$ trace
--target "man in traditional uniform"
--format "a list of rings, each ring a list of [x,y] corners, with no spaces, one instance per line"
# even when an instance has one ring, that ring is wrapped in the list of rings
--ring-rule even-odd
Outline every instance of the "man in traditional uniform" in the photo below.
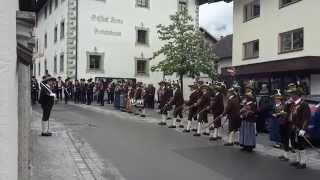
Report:
[[[211,100],[211,108],[213,115],[214,122],[213,123],[213,133],[211,133],[210,141],[215,141],[221,139],[221,138],[219,135],[220,130],[222,125],[221,123],[222,115],[224,111],[224,100],[223,102],[224,95],[226,91],[226,85],[222,82],[217,82],[214,86],[215,93],[214,94]]]
[[[145,92],[142,82],[138,82],[137,84],[137,88],[135,94],[136,107],[137,107],[139,112],[141,112],[141,117],[145,117],[146,116],[145,113],[145,107],[144,98]],[[136,115],[140,114],[137,111]]]
[[[52,134],[49,130],[49,120],[51,111],[54,104],[54,101],[56,97],[56,94],[52,92],[53,82],[54,80],[55,82],[55,78],[49,76],[49,75],[40,83],[41,91],[40,89],[40,94],[39,103],[40,103],[43,110],[42,121],[41,125],[42,131],[41,135],[44,136],[52,136]]]
[[[62,77],[58,76],[57,85],[57,99],[61,101],[62,101],[62,91],[64,84],[64,83],[61,78]]]
[[[35,77],[36,76],[32,76],[31,85],[31,95],[32,105],[36,104],[37,99],[38,101],[39,91],[39,85]]]
[[[189,97],[189,101],[186,102],[186,105],[189,106],[188,119],[187,125],[186,129],[183,130],[183,132],[188,133],[190,132],[192,124],[192,120],[197,121],[197,109],[196,104],[198,100],[202,95],[202,93],[199,89],[198,85],[197,84],[189,85],[189,88],[190,86],[192,92]]]
[[[86,86],[87,86],[85,82],[85,79],[81,79],[80,85],[80,89],[81,103],[84,104],[86,103]]]
[[[65,101],[65,104],[67,104],[69,99],[71,98],[71,94],[72,84],[70,80],[70,78],[67,78],[65,81],[63,88]]]
[[[206,123],[208,123],[208,114],[210,107],[210,101],[209,86],[205,84],[202,84],[200,88],[202,93],[201,97],[194,106],[197,107],[197,112],[199,116],[198,117],[198,121],[197,132],[193,135],[196,136],[201,136],[202,125]],[[209,134],[204,134],[207,135]]]
[[[74,101],[75,103],[79,103],[81,98],[80,87],[79,81],[77,80],[75,80],[74,91]]]
[[[94,82],[92,82],[92,78],[88,79],[88,82],[86,90],[87,100],[87,105],[91,105],[93,98],[93,91],[95,84],[94,86]]]
[[[288,87],[287,92],[290,96],[291,101],[288,105],[288,119],[292,124],[291,138],[290,139],[294,149],[296,150],[296,161],[290,164],[298,169],[305,169],[307,161],[305,148],[307,144],[306,139],[306,130],[308,126],[308,123],[311,117],[311,112],[309,106],[301,97],[303,94],[303,90],[302,88],[295,84],[289,84]]]
[[[232,87],[233,88],[228,89],[228,93],[227,97],[228,99],[226,107],[224,111],[223,115],[227,115],[227,117],[229,120],[229,133],[228,142],[224,145],[227,146],[233,146],[235,142],[235,135],[239,129],[241,121],[240,118],[240,99],[235,91],[236,90]]]
[[[167,83],[163,81],[159,83],[160,87],[159,92],[159,105],[160,113],[162,117],[162,119],[160,123],[158,124],[163,126],[166,125],[166,121],[168,117],[168,111],[170,108],[168,104],[168,103],[170,99],[170,93],[167,87]]]
[[[182,92],[180,88],[179,84],[173,84],[174,88],[174,95],[170,100],[168,104],[170,105],[168,106],[173,106],[174,104],[173,118],[172,125],[169,126],[169,128],[176,128],[177,123],[180,123],[182,118],[183,118],[183,113],[182,115],[183,110],[184,100]],[[178,119],[178,115],[179,117],[181,119]]]

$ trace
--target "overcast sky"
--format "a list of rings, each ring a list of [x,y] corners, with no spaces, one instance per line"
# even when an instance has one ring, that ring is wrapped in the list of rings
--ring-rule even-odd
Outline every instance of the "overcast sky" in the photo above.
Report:
[[[232,21],[233,7],[233,3],[230,3],[221,2],[217,3],[207,4],[200,6],[200,27],[203,27],[214,36],[216,37],[220,37],[221,35],[226,36],[224,35],[232,34]]]

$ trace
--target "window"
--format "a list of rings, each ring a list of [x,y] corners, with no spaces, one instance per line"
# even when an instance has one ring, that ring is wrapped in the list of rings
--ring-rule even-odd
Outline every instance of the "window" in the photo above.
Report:
[[[304,31],[302,27],[301,29],[297,29],[292,31],[282,33],[279,35],[280,43],[280,53],[284,53],[289,52],[302,50],[304,46]]]
[[[47,47],[47,32],[44,37],[44,42],[45,40],[44,45],[46,49]]]
[[[47,19],[48,9],[47,5],[46,7],[45,5],[44,14],[45,19]]]
[[[64,39],[65,31],[65,23],[63,20],[60,25],[60,39]]]
[[[148,45],[149,44],[148,39],[148,29],[136,28],[137,34],[136,44],[144,45]]]
[[[290,5],[297,2],[302,1],[300,0],[278,0],[280,1],[279,5],[280,3],[280,8]]]
[[[54,43],[58,42],[57,41],[57,38],[58,28],[57,25],[54,29]]]
[[[58,8],[58,1],[60,0],[55,0],[55,9]]]
[[[41,74],[41,63],[39,61],[38,66],[38,76],[42,75]]]
[[[149,0],[136,0],[136,6],[139,7],[145,8],[149,8]]]
[[[148,74],[148,61],[144,59],[136,59],[136,75],[141,76],[147,76]]]
[[[60,57],[60,73],[63,73],[64,71],[64,54],[61,54]]]
[[[244,59],[248,59],[257,58],[259,57],[259,40],[255,40],[255,41],[248,42],[243,44],[244,48]]]
[[[54,56],[54,70],[53,70],[56,75],[57,72],[57,56]]]
[[[102,71],[103,73],[104,57],[104,53],[91,52],[87,52],[87,71]]]
[[[253,1],[248,4],[244,6],[244,20],[245,22],[258,17],[260,16],[260,0],[255,0]]]
[[[178,3],[178,11],[184,11],[188,9],[188,5],[187,0],[179,0]]]
[[[49,0],[49,14],[53,13],[52,12],[52,0]]]

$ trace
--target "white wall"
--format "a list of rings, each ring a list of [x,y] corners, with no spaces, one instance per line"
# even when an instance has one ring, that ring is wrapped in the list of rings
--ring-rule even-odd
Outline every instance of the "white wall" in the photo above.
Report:
[[[153,52],[160,49],[162,42],[158,40],[156,25],[161,24],[166,24],[170,23],[169,16],[175,13],[177,10],[178,0],[154,0],[150,1],[150,8],[141,8],[135,7],[135,0],[126,2],[122,1],[108,1],[104,2],[98,1],[80,1],[79,8],[79,25],[78,70],[79,78],[93,78],[98,76],[109,77],[135,78],[139,81],[157,84],[162,78],[162,73],[154,73],[150,72],[150,76],[147,77],[135,76],[135,57],[139,57],[143,54],[144,57],[152,57]],[[101,52],[105,53],[104,62],[104,73],[87,73],[87,51],[94,52],[95,47],[97,52]],[[143,27],[149,29],[149,46],[135,46],[136,38],[136,32],[135,27]],[[92,21],[91,18],[93,15],[121,19],[124,24],[120,24]],[[121,32],[121,36],[99,35],[94,33],[95,28],[102,30],[107,30],[115,32]],[[189,0],[188,4],[190,13],[195,18],[196,6],[194,0]],[[150,67],[163,59],[159,58],[150,62]]]
[[[221,69],[223,68],[232,66],[232,58],[228,59],[226,59],[220,60],[218,62],[218,73],[221,74]]]
[[[18,96],[16,64],[17,64],[16,39],[16,10],[18,10],[18,1],[16,0],[4,1],[6,0],[0,0],[0,40],[0,81],[6,83],[0,86],[0,148],[0,180],[16,180],[18,167],[17,168],[18,154],[18,133],[17,100],[17,96]]]
[[[47,68],[50,74],[54,76],[59,76],[66,77],[67,59],[66,49],[67,41],[67,14],[68,0],[63,1],[59,0],[58,8],[56,10],[53,0],[52,7],[52,12],[53,13],[49,14],[49,4],[48,6],[47,19],[45,19],[44,12],[44,5],[38,14],[38,23],[36,29],[35,28],[36,39],[38,39],[39,45],[39,51],[34,55],[36,67],[36,74],[39,79],[44,75],[45,70],[44,63],[45,59],[47,59]],[[61,40],[60,37],[60,24],[63,19],[65,23],[65,38]],[[60,74],[60,54],[64,52],[64,72]],[[58,39],[57,43],[54,43],[54,27],[58,25]],[[54,73],[54,58],[55,54],[57,57],[57,74]],[[44,47],[44,38],[46,32],[47,34],[47,43],[48,45],[46,50]],[[38,65],[39,61],[41,64],[41,74],[42,75],[38,76]]]
[[[319,6],[320,8],[320,1],[308,0],[303,0],[283,8],[279,9],[279,0],[260,0],[261,6],[261,10],[260,17],[244,23],[243,20],[243,9],[244,5],[253,0],[239,0],[234,2],[234,25],[233,48],[233,66],[255,63],[274,60],[305,56],[319,56],[320,54],[319,47],[316,45],[320,43],[320,38],[319,34],[320,30],[320,24],[318,23],[320,15]],[[304,50],[296,52],[278,55],[278,35],[280,33],[296,29],[302,27],[304,28]],[[243,56],[243,43],[254,40],[259,39],[260,47],[260,57],[252,60],[242,60]]]

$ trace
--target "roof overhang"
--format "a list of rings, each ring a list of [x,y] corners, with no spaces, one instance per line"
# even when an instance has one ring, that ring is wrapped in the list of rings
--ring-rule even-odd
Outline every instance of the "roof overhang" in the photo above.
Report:
[[[37,0],[35,8],[36,12],[39,12],[42,8],[47,2],[49,0]]]
[[[319,74],[320,72],[320,56],[303,56],[305,57],[301,57],[279,60],[271,61],[260,63],[251,64],[232,67],[235,71],[236,72],[236,76],[242,76],[263,75],[269,75],[283,73],[294,73],[303,72],[311,74]],[[229,67],[222,69],[222,74],[226,76],[229,74],[227,70],[231,68]]]
[[[36,4],[36,0],[19,0],[19,7],[20,11],[30,11],[34,12],[35,10]]]
[[[200,5],[208,3],[210,4],[211,3],[219,2],[223,1],[229,3],[233,1],[234,0],[199,0],[199,5]]]

